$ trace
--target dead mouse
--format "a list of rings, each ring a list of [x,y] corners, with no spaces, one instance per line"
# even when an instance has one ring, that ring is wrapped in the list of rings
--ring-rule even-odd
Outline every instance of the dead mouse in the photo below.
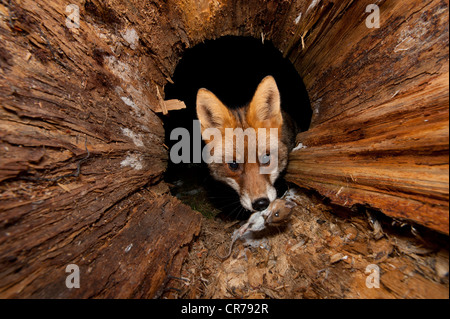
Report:
[[[289,200],[279,199],[275,199],[269,206],[266,210],[252,214],[248,221],[240,228],[234,232],[228,253],[224,256],[220,256],[217,254],[218,257],[222,259],[227,259],[231,255],[234,244],[236,240],[242,237],[246,234],[250,232],[255,232],[263,230],[267,226],[279,226],[287,222],[292,212],[292,208],[297,205],[295,203]]]
[[[265,225],[274,226],[280,226],[288,221],[292,213],[292,208],[296,206],[296,204],[289,200],[277,199],[273,201],[269,207],[269,213],[266,218]]]
[[[225,256],[221,256],[216,253],[219,258],[223,260],[227,259],[231,255],[234,244],[236,240],[251,232],[259,231],[265,228],[265,214],[269,214],[268,209],[260,212],[256,212],[252,214],[247,222],[237,230],[233,234],[231,243],[228,252]]]
[[[235,241],[241,237],[239,230],[238,230],[233,233],[232,239],[228,252],[225,256],[221,256],[217,253],[216,252],[216,256],[223,260],[227,259],[231,255]]]

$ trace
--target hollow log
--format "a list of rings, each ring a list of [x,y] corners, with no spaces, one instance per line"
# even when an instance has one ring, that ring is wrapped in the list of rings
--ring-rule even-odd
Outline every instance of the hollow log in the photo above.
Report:
[[[322,2],[322,6],[315,8],[327,19],[305,18],[303,31],[296,34],[305,34],[305,48],[294,47],[289,54],[303,78],[309,91],[314,114],[310,130],[298,135],[297,140],[304,147],[292,153],[287,178],[301,186],[317,190],[337,204],[348,206],[363,204],[379,209],[389,216],[413,221],[447,234],[449,230],[449,169],[448,30],[448,6],[443,1],[415,2],[386,1],[381,6],[381,29],[368,29],[361,21],[361,15],[367,3],[360,1],[349,6],[344,2],[333,4]]]
[[[164,89],[185,50],[205,40],[227,35],[241,35],[270,40],[289,58],[303,78],[314,109],[314,115],[310,130],[296,137],[306,147],[292,153],[287,178],[301,186],[315,189],[341,205],[366,204],[381,210],[387,215],[408,219],[448,234],[448,9],[445,1],[380,1],[381,23],[379,30],[366,28],[366,6],[374,1],[293,0],[289,1],[238,0],[216,1],[179,0],[162,1],[74,0],[69,2],[79,7],[80,27],[67,27],[67,1],[57,0],[46,1],[16,0],[0,2],[0,272],[0,297],[159,297],[170,275],[176,276],[189,244],[199,230],[200,216],[170,196],[161,181],[167,162],[163,123],[154,112],[160,112]],[[66,288],[67,264],[80,266],[81,288]]]

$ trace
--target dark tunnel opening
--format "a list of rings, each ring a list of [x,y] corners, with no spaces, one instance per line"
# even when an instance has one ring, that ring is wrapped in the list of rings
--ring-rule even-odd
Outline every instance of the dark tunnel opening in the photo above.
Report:
[[[173,84],[168,84],[165,89],[165,99],[180,99],[186,103],[186,109],[173,111],[166,115],[162,115],[166,134],[166,145],[170,148],[179,141],[170,139],[170,135],[173,130],[180,127],[187,128],[192,139],[193,133],[193,120],[197,119],[196,112],[196,98],[199,88],[205,88],[211,91],[229,108],[235,108],[244,106],[250,102],[258,85],[264,77],[271,75],[275,78],[281,97],[281,108],[293,118],[301,132],[309,129],[312,113],[307,91],[300,76],[292,65],[270,41],[262,42],[258,39],[246,37],[227,36],[214,40],[208,40],[186,51],[178,65],[172,78]],[[212,217],[217,215],[234,219],[243,219],[249,216],[248,212],[240,205],[238,194],[230,187],[211,178],[206,163],[180,163],[176,164],[169,159],[168,167],[165,177],[166,182],[170,185],[172,194],[207,217]],[[282,175],[275,185],[279,196],[287,189]],[[193,155],[191,146],[191,160]]]

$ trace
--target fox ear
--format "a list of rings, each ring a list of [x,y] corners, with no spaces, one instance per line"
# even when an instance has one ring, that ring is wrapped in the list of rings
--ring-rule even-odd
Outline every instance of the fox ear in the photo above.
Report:
[[[258,86],[251,102],[250,103],[247,113],[247,120],[253,127],[276,128],[281,128],[283,121],[280,105],[281,104],[279,91],[275,79],[271,76],[266,76]]]
[[[201,124],[201,128],[202,132],[207,128],[215,128],[222,129],[226,127],[233,127],[233,117],[228,109],[213,93],[206,89],[200,88],[197,94],[197,101],[196,106],[197,116]]]

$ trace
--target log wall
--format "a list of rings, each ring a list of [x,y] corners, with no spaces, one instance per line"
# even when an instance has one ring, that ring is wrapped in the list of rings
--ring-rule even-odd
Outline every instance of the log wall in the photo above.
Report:
[[[186,0],[158,1],[70,0],[80,8],[80,29],[66,28],[66,0],[43,1],[13,0],[0,2],[0,254],[0,297],[156,297],[160,295],[170,274],[176,275],[189,243],[199,230],[199,216],[170,196],[161,181],[167,159],[162,121],[154,114],[162,110],[159,96],[185,50],[204,40],[227,35],[241,35],[270,40],[291,60],[304,80],[315,112],[311,129],[296,138],[307,147],[292,154],[287,178],[299,185],[315,189],[342,205],[368,204],[392,216],[409,219],[448,234],[448,4],[444,1],[380,1],[381,29],[367,29],[365,7],[371,1],[285,0],[281,1],[241,0],[202,1]],[[83,290],[67,289],[64,284],[66,266],[73,263],[80,266]]]
[[[292,154],[288,174],[289,179],[304,187],[315,189],[336,203],[350,207],[355,204],[369,205],[393,217],[407,219],[448,234],[449,173],[448,26],[448,4],[444,1],[384,1],[380,3],[380,29],[368,29],[365,24],[365,8],[370,1],[347,2],[320,1],[320,5],[310,9],[309,14],[300,21],[293,38],[280,44],[303,77],[306,86],[309,92],[314,113],[310,131],[298,135],[297,142],[306,147]]]

